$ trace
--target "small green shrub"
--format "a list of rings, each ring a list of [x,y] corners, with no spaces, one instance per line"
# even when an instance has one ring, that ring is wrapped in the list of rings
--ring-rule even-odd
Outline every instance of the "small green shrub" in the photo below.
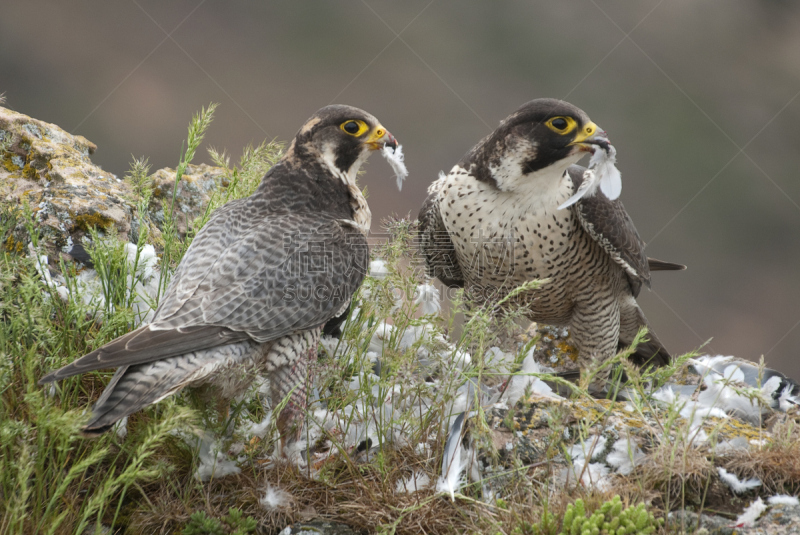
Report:
[[[623,535],[638,534],[647,535],[652,533],[664,523],[663,518],[656,519],[653,514],[648,512],[643,503],[623,509],[621,498],[617,495],[610,501],[606,502],[588,518],[587,516],[583,500],[579,499],[568,506],[563,519],[562,530],[559,535]]]
[[[231,508],[226,516],[221,519],[210,517],[203,511],[198,511],[192,514],[189,522],[182,531],[182,535],[244,535],[255,532],[257,525],[257,521],[251,517],[245,517],[243,513],[237,508]]]

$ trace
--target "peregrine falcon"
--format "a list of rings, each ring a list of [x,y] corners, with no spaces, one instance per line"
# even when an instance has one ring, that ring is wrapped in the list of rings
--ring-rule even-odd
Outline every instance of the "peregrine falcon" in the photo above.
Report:
[[[548,279],[540,288],[519,295],[516,302],[524,306],[531,321],[570,328],[582,369],[592,360],[604,361],[632,342],[640,327],[649,325],[635,299],[643,284],[650,286],[650,271],[680,269],[685,266],[646,258],[644,244],[619,199],[611,200],[600,190],[584,196],[563,210],[558,208],[574,200],[584,177],[585,169],[574,164],[585,154],[599,149],[610,150],[607,136],[583,111],[568,103],[552,99],[538,99],[524,104],[462,158],[445,177],[444,173],[428,189],[429,194],[420,211],[420,246],[428,274],[450,286],[463,287],[478,300],[503,295],[528,280]],[[638,364],[665,365],[671,358],[652,330],[647,343],[640,345],[632,360]]]
[[[366,238],[372,215],[355,180],[360,167],[372,151],[387,147],[398,148],[395,138],[372,115],[354,107],[335,105],[321,108],[302,126],[280,161],[267,172],[253,196],[230,202],[215,212],[193,241],[177,268],[151,323],[136,329],[40,379],[40,385],[97,369],[119,368],[94,407],[83,432],[90,437],[107,431],[117,420],[189,386],[211,385],[221,398],[230,399],[246,389],[258,369],[267,372],[273,408],[288,395],[290,400],[276,421],[283,442],[296,440],[306,402],[307,365],[315,359],[320,333],[325,323],[343,312],[365,276],[370,259]]]

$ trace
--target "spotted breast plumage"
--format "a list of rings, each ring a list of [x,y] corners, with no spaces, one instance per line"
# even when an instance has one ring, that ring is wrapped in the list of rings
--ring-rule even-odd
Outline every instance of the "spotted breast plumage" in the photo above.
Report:
[[[279,162],[267,172],[254,195],[221,206],[197,235],[177,268],[151,323],[121,337],[40,379],[42,384],[97,369],[119,368],[93,409],[83,433],[91,436],[108,430],[117,420],[188,386],[211,385],[227,400],[246,389],[256,370],[268,373],[273,407],[288,396],[289,401],[277,420],[282,440],[297,438],[300,416],[305,406],[307,366],[316,356],[320,332],[327,321],[344,312],[369,267],[366,237],[372,215],[356,182],[357,172],[372,150],[397,146],[395,139],[372,115],[353,107],[337,105],[322,108],[303,125]]]
[[[635,300],[643,284],[650,286],[650,271],[680,269],[685,266],[646,258],[644,244],[620,201],[607,198],[601,190],[587,195],[570,206],[559,209],[577,191],[584,178],[585,169],[574,164],[587,152],[609,148],[608,138],[581,109],[555,99],[537,99],[522,106],[476,146],[446,175],[442,174],[429,188],[429,195],[420,212],[421,251],[425,259],[428,273],[450,286],[462,286],[478,299],[502,296],[520,284],[535,279],[548,279],[540,288],[520,294],[516,301],[524,306],[531,320],[551,325],[568,326],[579,353],[582,368],[591,361],[612,358],[620,346],[629,345],[641,327],[649,324]],[[639,364],[663,365],[669,362],[669,354],[651,329],[648,342],[641,344],[632,359]]]

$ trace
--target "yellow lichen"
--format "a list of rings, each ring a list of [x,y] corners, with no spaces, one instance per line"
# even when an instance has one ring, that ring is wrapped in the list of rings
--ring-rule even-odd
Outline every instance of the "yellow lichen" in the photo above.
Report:
[[[555,346],[559,351],[559,353],[565,356],[575,363],[578,359],[578,351],[572,344],[565,340],[560,340],[555,342]]]
[[[39,176],[37,170],[28,163],[23,168],[22,173],[24,177],[33,180],[38,180]]]
[[[3,165],[6,170],[10,172],[12,172],[16,171],[20,169],[20,167],[13,163],[13,161],[11,157],[10,156],[3,159]]]
[[[88,213],[74,216],[75,226],[83,230],[88,231],[88,229],[94,227],[94,228],[105,229],[111,226],[114,222],[112,219],[99,213],[95,212],[96,213]]]
[[[19,242],[14,239],[13,235],[9,235],[4,245],[5,249],[10,252],[22,253],[24,248],[22,242]]]

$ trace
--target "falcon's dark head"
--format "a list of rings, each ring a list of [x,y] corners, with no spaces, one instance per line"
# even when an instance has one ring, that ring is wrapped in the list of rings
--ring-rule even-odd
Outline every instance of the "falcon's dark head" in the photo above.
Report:
[[[317,159],[335,174],[353,183],[358,170],[371,151],[381,149],[387,145],[396,149],[397,141],[374,116],[360,109],[344,105],[329,105],[317,111],[300,129],[287,152],[287,157],[302,160],[311,157]]]
[[[501,189],[514,189],[535,175],[555,173],[559,178],[569,165],[576,163],[586,152],[593,152],[595,147],[608,145],[606,134],[580,109],[566,102],[554,99],[536,99],[525,104],[503,121],[497,129],[465,156],[462,165],[480,180],[494,183]]]

